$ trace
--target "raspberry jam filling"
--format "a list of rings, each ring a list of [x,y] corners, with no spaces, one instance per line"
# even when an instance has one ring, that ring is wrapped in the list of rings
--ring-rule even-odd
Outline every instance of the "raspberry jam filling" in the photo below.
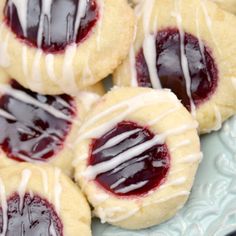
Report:
[[[66,46],[72,43],[79,43],[86,39],[92,31],[93,28],[98,20],[99,14],[98,6],[95,0],[84,1],[80,0],[52,0],[51,6],[47,2],[48,0],[44,1],[34,0],[28,0],[25,6],[21,4],[15,4],[8,0],[5,9],[5,20],[7,24],[16,35],[30,45],[36,47],[40,48],[47,52],[55,53],[64,50]],[[87,2],[87,6],[83,5]]]
[[[63,236],[63,226],[61,221],[54,209],[54,207],[46,200],[38,196],[31,197],[30,194],[25,194],[22,205],[19,194],[15,194],[7,200],[7,222],[4,222],[4,213],[2,209],[0,211],[0,232],[3,233],[4,228],[4,224],[7,224],[6,231],[4,235],[11,236],[32,236],[34,235],[50,236],[54,235],[59,236]]]
[[[158,32],[156,38],[156,66],[159,79],[163,88],[168,88],[172,90],[182,102],[187,109],[191,111],[191,98],[196,106],[197,106],[209,99],[211,95],[215,92],[217,86],[218,76],[218,71],[214,60],[211,54],[210,49],[194,36],[188,33],[185,33],[183,43],[184,44],[185,56],[187,57],[189,74],[191,78],[190,85],[191,96],[188,96],[186,80],[184,70],[183,71],[184,66],[181,61],[183,58],[183,52],[181,56],[181,40],[179,32],[177,29],[167,29]],[[145,59],[143,48],[137,53],[136,62],[137,78],[139,86],[148,87],[152,87],[152,86],[147,63]]]
[[[35,93],[20,86],[16,81],[11,81],[10,92],[1,96],[0,99],[0,125],[1,129],[0,136],[0,145],[2,149],[7,155],[9,158],[20,161],[45,161],[60,151],[71,128],[73,118],[76,114],[74,100],[67,95],[53,96],[46,96]]]
[[[170,166],[170,158],[166,144],[158,144],[152,146],[148,149],[142,151],[137,155],[135,155],[128,160],[121,163],[111,170],[97,175],[95,181],[109,192],[119,196],[130,196],[147,194],[151,190],[159,186],[164,183]],[[136,124],[137,123],[123,121],[110,131],[98,139],[94,140],[91,146],[91,155],[88,164],[91,166],[95,166],[98,164],[105,163],[110,160],[118,158],[121,160],[138,148],[142,149],[142,145],[153,139],[155,135],[147,128],[142,127]]]

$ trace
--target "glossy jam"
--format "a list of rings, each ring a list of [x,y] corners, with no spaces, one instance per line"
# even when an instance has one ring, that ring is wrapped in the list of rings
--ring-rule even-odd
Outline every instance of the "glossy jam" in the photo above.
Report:
[[[78,9],[78,5],[79,0],[53,0],[51,7],[50,17],[44,15],[43,27],[43,31],[41,45],[39,45],[38,40],[38,36],[41,12],[42,10],[42,0],[28,0],[27,13],[27,26],[26,35],[24,35],[22,27],[19,19],[17,10],[14,4],[10,4],[10,0],[8,0],[5,9],[5,16],[6,22],[12,30],[17,36],[19,38],[23,40],[30,45],[36,47],[41,47],[44,51],[54,53],[64,50],[67,45],[75,42],[80,43],[88,37],[96,23],[98,19],[99,15],[98,8],[96,0],[89,0],[85,16],[81,19],[81,23],[78,32],[75,32],[75,25],[76,17]]]
[[[63,226],[61,221],[54,209],[54,207],[46,200],[38,196],[30,196],[30,194],[25,194],[22,207],[20,210],[20,198],[18,194],[15,194],[7,200],[7,225],[6,236],[50,236],[54,235],[59,236],[63,236]],[[3,223],[3,213],[1,208],[0,213],[0,232],[2,233],[4,221]],[[54,231],[54,234],[51,233]]]
[[[127,196],[142,195],[159,186],[164,182],[170,166],[170,159],[167,147],[164,143],[163,145],[156,145],[151,148],[140,155],[135,157],[128,161],[126,161],[111,171],[98,175],[95,180],[96,182],[108,191],[119,196]],[[91,155],[88,164],[92,166],[109,160],[126,151],[133,147],[137,146],[153,138],[155,135],[146,128],[140,126],[134,123],[125,121],[118,124],[117,126],[100,138],[93,141],[91,148]],[[132,131],[136,130],[138,131],[112,147],[101,150],[101,147],[110,140],[115,137],[126,132]],[[133,191],[126,188],[128,187],[133,187]],[[119,183],[121,184],[117,184],[117,181],[123,181]]]
[[[0,99],[0,109],[11,115],[15,119],[7,119],[0,115],[0,145],[2,149],[7,155],[10,158],[20,161],[24,161],[26,158],[33,161],[33,160],[44,161],[58,153],[63,147],[65,139],[70,131],[72,123],[68,121],[57,118],[41,108],[24,102],[15,98],[9,94],[4,94]],[[37,101],[43,104],[46,104],[62,112],[72,119],[75,115],[75,107],[74,100],[70,97],[66,95],[56,96],[46,96],[38,94],[24,88],[14,81],[12,81],[11,86],[15,91],[19,91],[29,95]]]
[[[166,29],[158,32],[156,38],[156,53],[157,51],[156,65],[161,84],[163,88],[168,88],[172,90],[182,102],[188,110],[191,110],[190,105],[190,99],[187,93],[186,82],[181,63],[181,51],[180,47],[181,43],[179,33],[177,29]],[[203,51],[200,49],[199,40],[191,34],[185,33],[184,44],[185,52],[188,62],[188,67],[191,78],[191,90],[192,98],[196,106],[197,106],[209,99],[216,89],[218,80],[218,71],[210,50],[205,44]],[[136,57],[136,66],[138,82],[139,86],[148,87],[152,87],[148,69],[143,52],[142,48]]]

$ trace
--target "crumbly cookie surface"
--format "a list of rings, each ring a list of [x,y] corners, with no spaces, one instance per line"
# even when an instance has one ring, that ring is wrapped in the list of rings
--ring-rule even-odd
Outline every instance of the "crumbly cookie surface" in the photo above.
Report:
[[[94,213],[104,222],[130,229],[138,229],[152,226],[165,221],[170,218],[181,208],[188,198],[198,164],[201,158],[199,138],[196,129],[197,125],[190,115],[177,99],[174,94],[169,91],[163,90],[156,91],[152,89],[144,88],[115,88],[101,99],[100,101],[88,115],[85,122],[80,130],[81,133],[77,140],[76,157],[74,161],[75,170],[75,179],[80,185],[94,209]],[[150,183],[151,179],[135,180],[135,178],[140,178],[135,175],[131,178],[132,173],[139,172],[138,176],[142,176],[145,170],[145,155],[151,155],[145,152],[148,149],[146,145],[150,145],[163,144],[164,141],[168,150],[170,159],[159,160],[159,168],[164,163],[168,163],[168,172],[159,185],[153,188],[149,186],[146,193],[143,188]],[[154,134],[153,138],[136,146],[132,145],[144,135],[141,131],[135,136],[135,132],[141,128],[146,136],[150,132]],[[124,130],[118,134],[118,130],[124,123],[129,130]],[[102,145],[93,150],[94,145],[97,141],[102,143]],[[141,154],[136,161],[131,158],[138,153]],[[92,155],[96,155],[95,164],[91,164]],[[167,149],[163,146],[159,146],[159,152]],[[114,172],[120,178],[114,180]],[[149,160],[154,160],[154,156],[149,156]],[[107,186],[103,184],[113,179]],[[154,166],[147,169],[147,172],[154,168]],[[130,129],[130,125],[137,128]],[[99,159],[104,161],[101,163],[98,162]],[[130,170],[126,172],[126,168],[130,168]],[[127,183],[126,178],[131,182]],[[104,138],[107,140],[104,144]],[[120,147],[123,151],[120,153]],[[112,133],[117,135],[113,136]]]

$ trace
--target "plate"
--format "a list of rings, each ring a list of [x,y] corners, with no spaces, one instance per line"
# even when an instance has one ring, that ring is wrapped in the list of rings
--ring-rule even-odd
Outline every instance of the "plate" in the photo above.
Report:
[[[197,174],[193,188],[189,200],[183,209],[173,218],[167,222],[155,227],[144,230],[134,231],[129,231],[106,224],[102,224],[97,220],[93,220],[93,236],[224,236],[236,230],[236,117],[234,117],[225,123],[220,131],[204,136],[201,139],[202,149],[204,157]]]

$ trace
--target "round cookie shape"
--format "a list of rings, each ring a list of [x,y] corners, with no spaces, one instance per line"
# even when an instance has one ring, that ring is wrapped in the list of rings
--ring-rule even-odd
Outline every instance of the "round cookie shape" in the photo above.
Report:
[[[141,1],[137,6],[135,10],[137,17],[137,29],[136,38],[131,49],[130,54],[114,74],[114,83],[121,86],[140,86],[156,88],[167,88],[171,89],[199,122],[199,133],[205,133],[220,129],[223,120],[224,121],[234,114],[236,110],[235,102],[235,73],[236,75],[234,55],[236,45],[233,39],[236,35],[233,29],[236,19],[233,15],[223,11],[213,3],[209,1],[194,0],[190,2],[186,1],[168,0],[163,3],[159,0],[152,1]],[[228,35],[225,41],[225,31]]]
[[[43,49],[46,52],[57,53],[64,50],[66,46],[72,43],[79,43],[86,39],[91,32],[99,17],[96,0],[90,0],[86,5],[86,1],[80,0],[78,5],[78,0],[71,0],[69,1],[63,0],[59,2],[54,0],[48,2],[42,1],[28,0],[27,5],[21,5],[17,2],[11,1],[8,0],[5,6],[5,20],[9,28],[15,33],[16,37],[22,40],[30,46]],[[27,22],[24,22],[24,17],[26,18]],[[41,12],[45,12],[42,17]],[[80,14],[77,19],[77,14]],[[26,10],[26,16],[24,15]]]
[[[63,174],[61,172],[58,168],[54,168],[47,165],[21,164],[1,169],[0,178],[1,193],[0,214],[0,230],[3,235],[43,235],[47,236],[54,235],[62,236],[67,235],[76,235],[80,234],[87,236],[91,235],[91,230],[90,226],[91,222],[91,215],[89,206],[81,192],[71,180]]]
[[[193,181],[201,156],[199,138],[197,134],[197,124],[192,117],[171,91],[167,90],[155,90],[148,88],[117,87],[105,95],[88,114],[85,121],[79,131],[75,158],[74,162],[75,170],[75,179],[79,184],[94,209],[94,214],[100,218],[102,222],[107,222],[128,229],[139,229],[149,227],[163,222],[174,216],[178,209],[182,207],[188,198]]]
[[[168,149],[164,143],[159,145],[155,145],[144,152],[142,154],[123,162],[121,166],[113,170],[103,173],[96,177],[96,182],[100,184],[105,189],[118,196],[135,196],[144,194],[155,188],[164,182],[169,169],[170,158],[168,153]],[[91,154],[89,160],[89,166],[95,166],[104,162],[123,152],[128,151],[136,146],[150,141],[154,138],[154,134],[147,128],[144,128],[132,122],[123,121],[117,124],[117,126],[107,133],[98,139],[94,140],[91,147]],[[139,186],[133,189],[129,186],[134,186],[138,184]],[[105,145],[109,142],[115,146]],[[116,139],[121,143],[115,143]],[[121,178],[122,174],[126,177]]]
[[[64,0],[60,1],[54,0],[46,1],[48,0],[38,1],[33,0],[15,1],[5,0],[0,3],[0,12],[1,28],[0,39],[1,43],[0,52],[1,55],[0,64],[9,74],[25,87],[33,91],[43,94],[52,95],[65,93],[71,95],[76,95],[78,91],[98,82],[114,71],[114,70],[128,54],[129,48],[133,37],[134,25],[134,18],[133,11],[125,0],[118,1],[112,0],[81,0],[77,1],[73,0]],[[117,45],[113,48],[111,45]]]
[[[72,169],[71,162],[73,158],[73,140],[79,126],[84,116],[87,111],[99,96],[93,93],[83,92],[81,96],[73,97],[67,95],[49,96],[39,94],[31,91],[18,84],[15,80],[10,79],[7,75],[1,74],[0,82],[0,125],[1,129],[0,136],[1,159],[0,168],[20,162],[46,162],[59,167],[70,176]],[[94,89],[98,90],[99,85]]]
[[[8,214],[8,226],[5,233],[7,234],[18,235],[20,231],[22,235],[49,235],[48,232],[53,231],[56,235],[63,236],[63,225],[59,217],[55,211],[50,203],[46,200],[36,195],[36,196],[31,197],[29,193],[26,193],[22,200],[20,195],[15,193],[7,200]],[[1,210],[0,217],[0,227],[3,229],[4,222],[3,217],[3,210]],[[28,218],[32,219],[33,216],[33,221],[30,222]],[[22,224],[24,230],[22,232]],[[21,210],[19,207],[21,203]]]
[[[214,61],[208,48],[207,48],[202,44],[204,55],[201,55],[201,49],[197,38],[185,32],[184,41],[184,45],[186,57],[189,63],[189,71],[191,78],[191,94],[189,97],[184,71],[181,64],[181,38],[178,29],[164,29],[166,30],[159,31],[156,36],[156,64],[157,74],[162,88],[168,88],[176,94],[186,108],[190,111],[194,109],[191,105],[191,101],[196,108],[211,98],[211,95],[215,92],[218,82],[218,71]],[[136,57],[136,61],[137,81],[139,86],[144,87],[149,87],[156,86],[152,84],[147,63],[144,54],[144,49],[142,48],[138,53]]]

